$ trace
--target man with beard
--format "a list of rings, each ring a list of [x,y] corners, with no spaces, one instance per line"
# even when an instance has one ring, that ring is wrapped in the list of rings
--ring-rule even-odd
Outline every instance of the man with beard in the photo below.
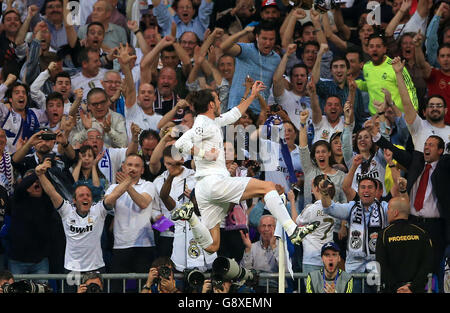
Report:
[[[47,0],[45,3],[42,11],[44,12],[44,17],[36,19],[32,21],[32,30],[38,22],[43,21],[47,24],[49,30],[51,35],[51,41],[50,45],[52,49],[57,50],[62,46],[67,44],[67,35],[64,27],[63,20],[63,0]]]
[[[273,79],[273,75],[280,62],[280,57],[274,50],[277,31],[274,24],[262,21],[255,29],[256,37],[256,42],[252,43],[234,43],[243,35],[254,31],[254,27],[248,26],[242,31],[235,34],[227,38],[220,46],[225,53],[235,57],[235,70],[229,94],[228,107],[230,109],[239,105],[241,98],[245,91],[245,80],[248,75],[255,80],[263,81],[264,85],[268,87],[262,94],[266,102],[268,98]],[[259,100],[255,99],[250,108],[255,114],[259,115],[261,108],[259,104]]]
[[[16,150],[16,145],[19,139],[24,140],[31,137],[34,133],[38,131],[41,123],[46,120],[45,112],[35,108],[28,108],[28,89],[27,85],[15,81],[9,88],[6,95],[11,105],[9,109],[3,102],[0,102],[0,123],[5,131],[8,139],[7,148],[10,153],[14,153]]]
[[[275,0],[264,0],[262,3],[262,8],[261,6],[260,14],[261,20],[271,22],[279,23],[280,18],[281,16],[281,12]],[[280,26],[282,25],[277,25]]]
[[[316,85],[317,93],[319,97],[321,108],[323,108],[327,96],[331,94],[338,96],[343,104],[345,102],[350,92],[350,84],[355,84],[348,75],[350,65],[346,58],[342,56],[335,56],[331,62],[330,68],[333,79],[332,81],[320,79],[320,67],[322,58],[322,54],[328,50],[328,45],[322,45],[316,58],[315,64],[311,74]],[[361,128],[363,124],[370,116],[368,109],[368,103],[364,103],[360,89],[356,88],[354,101],[355,131],[357,131]]]
[[[368,271],[367,265],[371,262],[375,260],[375,250],[378,231],[384,228],[388,225],[387,217],[388,203],[384,201],[380,203],[376,198],[377,187],[377,183],[375,179],[368,177],[364,177],[359,181],[358,188],[359,201],[351,201],[348,203],[336,203],[332,201],[329,192],[330,186],[326,181],[326,176],[319,184],[319,189],[322,197],[321,199],[324,213],[339,219],[348,221],[349,225],[349,244],[347,248],[347,254],[345,266],[348,273],[363,273]],[[354,291],[361,294],[362,288],[362,282],[359,280],[355,282]],[[370,290],[366,283],[364,290]]]
[[[369,110],[372,115],[376,113],[376,109],[373,103],[374,100],[381,102],[384,102],[385,94],[381,91],[384,87],[391,93],[392,99],[396,106],[404,113],[403,104],[398,89],[396,75],[391,65],[393,60],[385,54],[387,50],[385,38],[382,34],[373,34],[369,36],[369,53],[371,60],[364,65],[363,71],[365,80],[356,80],[358,88],[363,91],[368,91],[370,99],[369,102]],[[404,68],[402,74],[406,83],[407,89],[416,111],[418,107],[418,102],[416,94],[416,89],[411,78],[411,77],[406,68]]]
[[[300,113],[304,110],[311,110],[310,98],[306,93],[306,86],[308,79],[308,70],[304,64],[296,64],[292,69],[290,73],[290,83],[292,86],[292,90],[289,90],[285,87],[287,82],[283,75],[286,69],[286,65],[290,56],[297,50],[297,44],[290,44],[275,72],[274,77],[274,81],[273,94],[277,103],[286,111],[290,119],[296,127],[299,127],[300,121]],[[307,123],[310,124],[310,119]]]
[[[172,220],[187,220],[192,228],[194,237],[200,247],[209,253],[218,251],[220,244],[220,224],[228,213],[230,203],[239,203],[244,200],[259,196],[264,197],[266,205],[274,216],[283,226],[293,243],[299,245],[305,236],[317,228],[318,223],[298,227],[290,217],[284,204],[275,188],[275,183],[247,177],[231,177],[225,165],[225,157],[221,127],[236,122],[247,109],[256,97],[265,87],[261,81],[256,81],[253,86],[251,95],[236,107],[221,115],[220,108],[220,102],[216,93],[209,90],[201,90],[193,95],[194,108],[197,113],[197,117],[192,128],[183,134],[175,143],[176,151],[183,155],[193,154],[196,166],[196,175],[197,182],[195,195],[202,218],[201,222],[193,212],[193,207],[192,203],[177,209],[172,213]]]
[[[311,102],[312,116],[312,121],[314,128],[314,138],[312,144],[319,140],[329,141],[332,134],[339,131],[343,131],[344,127],[343,106],[339,97],[335,95],[329,95],[326,99],[324,109],[324,115],[322,115],[322,110],[321,110],[317,99]],[[312,82],[310,82],[307,87],[311,97],[317,97],[314,86]]]
[[[435,95],[441,95],[445,100],[446,104],[445,123],[450,126],[450,109],[448,109],[450,101],[450,43],[445,43],[440,46],[438,50],[437,57],[438,64],[440,65],[440,69],[434,68],[426,61],[422,50],[421,49],[423,40],[423,36],[419,33],[414,37],[413,41],[415,45],[415,56],[418,67],[422,69],[423,77],[427,84],[428,92],[428,96]],[[444,140],[448,140],[445,137]]]
[[[450,142],[450,126],[446,125],[444,119],[448,111],[446,105],[446,101],[440,94],[431,95],[428,99],[423,112],[426,120],[422,120],[414,108],[410,97],[407,90],[403,75],[402,76],[405,61],[402,62],[398,56],[391,63],[397,77],[398,85],[398,89],[404,105],[405,118],[409,131],[411,135],[415,150],[422,152],[424,151],[424,145],[429,136],[434,135],[440,136],[444,141],[446,143]]]
[[[338,245],[332,242],[328,242],[322,246],[321,253],[321,257],[324,265],[322,269],[309,273],[306,282],[306,293],[353,293],[353,277],[346,272],[338,268],[338,264],[340,261],[340,249]]]

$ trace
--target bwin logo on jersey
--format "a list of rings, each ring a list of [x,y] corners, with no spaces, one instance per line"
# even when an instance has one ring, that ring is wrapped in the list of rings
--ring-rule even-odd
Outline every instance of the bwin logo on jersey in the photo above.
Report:
[[[91,225],[89,225],[85,227],[75,227],[71,225],[69,229],[70,229],[71,232],[80,233],[80,234],[85,232],[89,232],[93,231],[93,226]]]

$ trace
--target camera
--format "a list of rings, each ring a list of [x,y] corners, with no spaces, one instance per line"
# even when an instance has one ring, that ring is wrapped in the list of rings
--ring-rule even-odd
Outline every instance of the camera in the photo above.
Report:
[[[8,293],[12,294],[21,293],[51,293],[52,289],[46,284],[36,283],[30,280],[21,280],[10,284],[6,283],[2,286],[3,290],[3,293]]]
[[[161,282],[161,278],[168,279],[172,278],[171,277],[172,270],[171,269],[171,268],[165,265],[158,267],[158,276],[154,281],[155,284],[159,284]]]
[[[213,263],[212,268],[214,280],[219,281],[227,281],[225,280],[241,283],[251,283],[257,281],[257,275],[255,270],[249,270],[242,267],[233,259],[231,259],[224,257],[217,257]]]
[[[339,6],[341,2],[340,0],[314,0],[314,9],[320,12],[324,13],[330,10],[331,9],[339,8]]]
[[[103,292],[101,287],[97,284],[95,283],[91,283],[85,287],[88,289],[86,289],[86,293],[101,293]]]
[[[43,140],[47,141],[52,140],[56,140],[56,134],[54,133],[44,133],[42,134],[41,134],[40,138]]]
[[[196,268],[192,269],[185,269],[184,272],[185,279],[188,283],[190,286],[194,288],[203,286],[203,284],[205,280],[205,275],[200,271]]]

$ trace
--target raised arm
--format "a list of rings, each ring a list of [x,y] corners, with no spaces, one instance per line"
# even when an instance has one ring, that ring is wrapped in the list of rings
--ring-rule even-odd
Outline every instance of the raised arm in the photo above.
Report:
[[[309,94],[311,102],[312,118],[313,125],[314,124],[319,124],[322,119],[322,111],[320,107],[319,102],[318,96],[316,91],[316,87],[314,81],[314,77],[312,74],[309,82],[308,82],[306,87],[307,89],[307,93]]]
[[[197,46],[197,47],[194,48],[194,65],[188,76],[187,83],[191,84],[195,82],[198,78],[198,74],[200,70],[205,59],[206,52],[202,52],[201,48]]]
[[[312,23],[313,23],[316,34],[317,42],[320,44],[326,44],[327,42],[324,32],[322,29],[321,23],[320,20],[320,16],[319,12],[317,12],[313,7],[310,11],[310,15]],[[324,14],[322,15],[326,15],[328,14]]]
[[[41,140],[40,135],[45,132],[42,130],[32,135],[26,142],[26,143],[15,152],[12,157],[12,161],[15,163],[19,163],[23,160],[30,150],[35,144]]]
[[[342,184],[342,188],[346,196],[348,202],[354,200],[356,196],[356,192],[352,187],[352,185],[355,173],[357,169],[362,162],[363,160],[363,156],[359,154],[353,158],[352,166],[349,169],[349,171],[345,176]]]
[[[174,49],[180,60],[182,64],[182,69],[185,76],[188,76],[192,68],[191,62],[190,58],[188,54],[180,44],[176,41],[174,41],[173,44]]]
[[[135,84],[132,73],[130,67],[130,63],[136,59],[135,55],[130,56],[128,50],[129,47],[127,42],[126,47],[120,44],[119,49],[119,56],[118,60],[122,71],[125,77],[126,90],[125,95],[125,104],[127,108],[131,108],[136,102],[136,91]]]
[[[285,89],[285,79],[283,76],[286,70],[286,66],[290,55],[291,55],[296,52],[297,46],[296,44],[289,44],[289,45],[286,52],[283,56],[273,76],[273,94],[276,98],[282,95]]]
[[[293,37],[294,33],[295,25],[298,19],[302,19],[306,17],[306,13],[303,9],[297,8],[290,13],[286,19],[287,23],[286,21],[285,27],[283,32],[280,32],[281,36],[282,47],[287,50],[289,43],[290,45],[293,41]]]
[[[317,55],[316,60],[311,72],[311,80],[316,84],[319,82],[320,78],[320,71],[322,59],[322,57],[328,50],[329,49],[328,44],[324,43],[322,43],[321,45],[320,43],[320,48]]]
[[[431,74],[432,68],[431,66],[425,59],[422,48],[423,39],[424,39],[420,29],[413,39],[413,42],[415,46],[415,59],[417,66],[421,69],[423,76],[425,80],[429,78]]]
[[[46,176],[45,174],[47,170],[51,167],[51,163],[50,159],[47,159],[42,163],[35,167],[35,172],[40,182],[42,188],[49,197],[52,202],[54,208],[59,208],[64,200],[60,194],[58,193],[53,185]]]
[[[158,129],[162,129],[165,125],[173,120],[175,116],[177,111],[184,108],[189,106],[188,102],[186,100],[182,99],[177,102],[177,103],[171,110],[164,115],[158,123],[157,126]]]
[[[164,48],[173,44],[174,40],[174,38],[170,36],[165,36],[165,37],[161,39],[153,49],[146,55],[144,57],[141,62],[140,66],[141,70],[141,82],[146,82],[150,83],[151,81],[151,67],[153,64],[158,62],[160,53]]]
[[[138,152],[139,142],[139,134],[141,133],[141,129],[136,123],[135,125],[132,121],[130,128],[132,135],[132,137],[130,143],[129,143],[127,148],[126,155],[130,155],[130,154],[134,153],[134,154]]]
[[[224,41],[222,42],[220,47],[225,54],[228,54],[234,57],[240,54],[241,50],[240,46],[236,44],[237,40],[243,36],[253,32],[254,28],[255,27],[249,26],[247,26],[242,30],[230,36]]]
[[[27,33],[30,26],[31,21],[36,14],[38,13],[39,9],[36,5],[30,5],[27,10],[27,14],[26,18],[23,23],[19,29],[15,39],[15,43],[17,46],[21,45],[25,42],[25,38]]]
[[[71,14],[68,9],[69,4],[69,0],[63,0],[63,22],[66,32],[67,39],[68,43],[71,48],[74,48],[78,39],[78,36],[76,31],[73,25],[73,23],[68,23],[69,16],[71,16]]]
[[[159,142],[152,153],[149,164],[149,168],[150,172],[154,175],[158,174],[161,169],[161,159],[163,156],[163,151],[167,143],[173,139],[170,132],[167,132],[165,135]]]
[[[127,24],[128,29],[135,34],[138,43],[143,55],[145,55],[150,52],[150,48],[145,39],[143,35],[143,32],[140,30],[139,25],[137,21],[129,20]]]
[[[394,17],[389,23],[386,28],[385,33],[386,37],[389,37],[393,36],[395,30],[405,14],[408,14],[410,8],[412,3],[412,0],[403,0],[403,1],[400,8],[397,12]]]
[[[392,66],[395,72],[397,80],[399,93],[402,101],[405,115],[405,119],[408,124],[412,124],[418,115],[417,114],[410,98],[403,76],[403,70],[405,63],[405,59],[402,63],[400,57],[397,57],[392,60]]]
[[[345,40],[349,40],[351,36],[351,30],[344,22],[342,12],[340,7],[336,7],[338,8],[332,9],[332,11],[333,15],[335,24],[339,32],[343,37]]]
[[[252,87],[251,93],[249,97],[243,101],[241,101],[239,105],[237,107],[241,113],[242,114],[244,114],[247,110],[255,98],[257,98],[258,94],[266,88],[266,87],[262,81],[255,81],[255,82]]]
[[[308,146],[307,129],[307,122],[309,115],[309,110],[305,110],[300,113],[299,138],[299,146],[303,148]]]
[[[332,31],[329,19],[328,14],[323,14],[322,23],[324,31],[326,38],[334,44],[342,51],[346,51],[347,47],[347,42],[343,40]]]

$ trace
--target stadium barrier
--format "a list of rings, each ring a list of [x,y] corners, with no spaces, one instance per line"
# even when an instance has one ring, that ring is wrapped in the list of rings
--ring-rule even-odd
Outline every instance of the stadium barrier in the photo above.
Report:
[[[122,280],[122,292],[126,294],[126,280],[137,280],[137,289],[139,293],[146,281],[149,273],[106,273],[102,275],[104,283],[105,292],[110,294],[111,286],[111,280]],[[14,276],[15,280],[49,280],[60,281],[60,293],[64,293],[67,286],[64,284],[69,274],[15,274]],[[268,279],[273,278],[274,280],[278,279],[278,273],[259,273],[259,279]],[[371,273],[353,273],[352,276],[356,279],[365,280]],[[431,273],[428,274],[427,291],[428,293],[432,293],[432,281],[433,277]],[[294,279],[307,277],[307,273],[294,273]],[[176,273],[174,278],[182,280],[184,276],[182,273]],[[266,289],[267,293],[269,290],[269,280],[267,280]],[[298,289],[300,291],[301,279],[298,279]],[[206,278],[210,277],[210,273],[204,273]],[[286,273],[286,278],[291,278],[291,274]],[[364,293],[364,284],[363,282],[362,287],[362,293]]]

